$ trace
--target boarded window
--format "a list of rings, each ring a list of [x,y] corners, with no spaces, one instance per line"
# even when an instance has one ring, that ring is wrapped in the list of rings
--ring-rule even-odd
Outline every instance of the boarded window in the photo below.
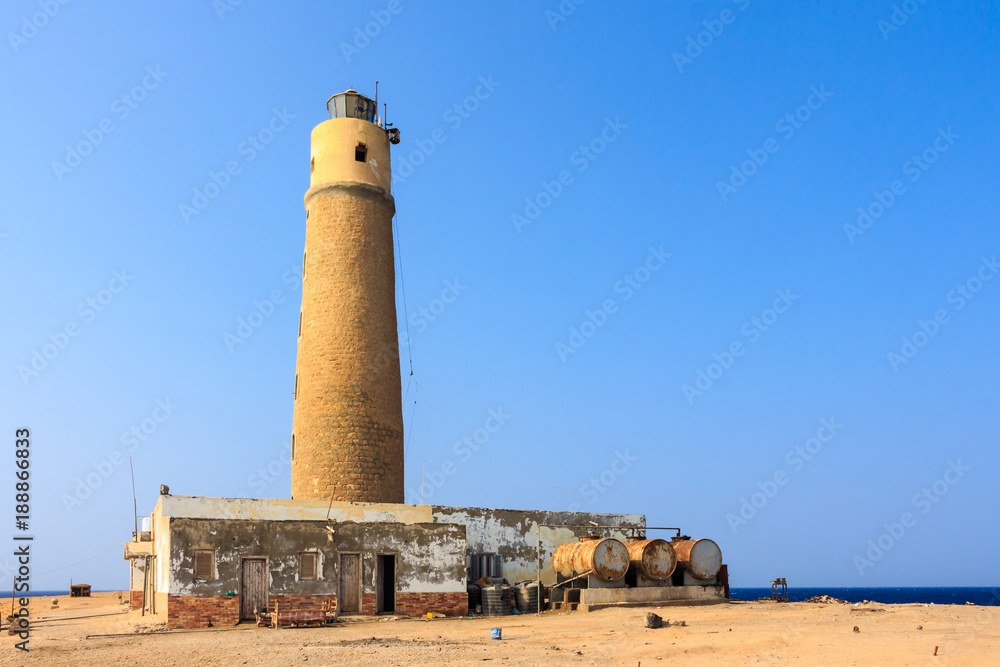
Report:
[[[299,554],[299,580],[313,580],[317,579],[318,563],[318,555],[314,552],[304,552]]]
[[[194,579],[200,581],[206,581],[214,578],[215,550],[196,550],[194,553]]]

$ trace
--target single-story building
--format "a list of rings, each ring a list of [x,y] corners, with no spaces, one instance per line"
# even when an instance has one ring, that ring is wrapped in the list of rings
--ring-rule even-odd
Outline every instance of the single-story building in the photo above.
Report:
[[[254,618],[254,608],[313,609],[339,600],[340,613],[421,615],[432,611],[457,616],[468,612],[467,584],[485,576],[517,582],[540,577],[545,584],[556,581],[550,558],[558,545],[587,534],[592,526],[608,527],[607,537],[639,537],[646,527],[644,515],[456,508],[428,505],[360,503],[274,499],[233,499],[161,495],[151,517],[151,531],[126,544],[126,557],[132,561],[132,601],[142,605],[143,589],[148,610],[166,611],[169,628],[223,626]]]

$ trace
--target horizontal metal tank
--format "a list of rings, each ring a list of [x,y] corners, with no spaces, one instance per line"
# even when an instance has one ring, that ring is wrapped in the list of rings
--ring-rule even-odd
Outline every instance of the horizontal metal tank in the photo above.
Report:
[[[655,581],[661,581],[670,578],[677,566],[677,557],[674,549],[669,542],[661,539],[651,539],[638,541],[628,541],[625,545],[629,554],[630,570],[640,573],[647,579]]]
[[[552,557],[553,569],[562,576],[568,578],[591,571],[595,577],[605,582],[613,582],[625,576],[629,566],[629,553],[624,544],[613,538],[584,538],[577,542],[565,543],[557,547]]]
[[[686,568],[691,575],[698,579],[710,579],[718,574],[722,564],[722,557],[721,550],[715,542],[709,539],[699,539],[689,540],[676,540],[671,543],[676,554],[679,566]]]

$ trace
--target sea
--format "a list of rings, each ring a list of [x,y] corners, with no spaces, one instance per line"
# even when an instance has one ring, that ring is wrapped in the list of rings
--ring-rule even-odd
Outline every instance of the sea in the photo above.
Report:
[[[981,606],[1000,606],[1000,587],[935,587],[863,588],[800,588],[788,587],[789,602],[803,601],[819,595],[825,595],[850,602],[872,601],[887,604],[908,604],[912,603],[933,604],[956,604],[963,605],[968,602]],[[732,588],[730,593],[733,600],[754,601],[760,598],[771,598],[771,588]],[[51,597],[69,594],[67,589],[59,591],[33,591],[28,594],[32,597]],[[11,598],[11,591],[0,592],[0,598]]]
[[[1000,606],[1000,587],[925,587],[833,588],[802,588],[788,587],[788,600],[794,602],[807,600],[815,596],[824,595],[854,603],[868,601],[890,604],[956,604],[963,605],[968,602],[981,606]],[[735,600],[750,601],[771,597],[771,588],[731,588],[730,597]]]
[[[27,595],[27,597],[47,597],[64,596],[69,595],[68,587],[67,589],[56,591],[46,591],[40,590],[30,591]],[[0,592],[0,599],[5,598],[11,598],[12,590],[8,590],[4,592]],[[107,592],[119,592],[117,591],[102,591],[92,590],[92,593]],[[24,593],[17,593],[17,597],[23,597]]]

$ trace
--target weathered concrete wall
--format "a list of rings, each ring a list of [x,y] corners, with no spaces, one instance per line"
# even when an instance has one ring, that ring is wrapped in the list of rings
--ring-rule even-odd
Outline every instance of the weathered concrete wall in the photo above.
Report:
[[[167,516],[181,518],[278,520],[314,520],[325,521],[329,512],[330,519],[335,521],[421,523],[433,523],[431,506],[388,503],[356,503],[335,501],[331,506],[329,500],[310,500],[223,498],[172,495],[160,497],[157,509]]]
[[[238,590],[240,558],[267,557],[269,595],[331,595],[337,593],[339,552],[360,552],[362,556],[362,592],[375,594],[375,558],[378,553],[396,553],[397,592],[402,593],[465,592],[465,528],[458,525],[379,523],[328,523],[324,521],[267,521],[172,518],[170,524],[171,535],[169,557],[170,576],[169,593],[173,596],[223,596],[227,591]],[[216,549],[216,580],[194,582],[193,557],[195,549]],[[316,550],[320,555],[319,580],[298,580],[298,553]]]
[[[506,510],[433,506],[433,521],[465,525],[466,531],[467,554],[498,553],[502,558],[503,576],[513,583],[536,578],[538,551],[538,524],[559,524],[563,526],[588,526],[593,525],[619,527],[645,527],[645,516],[638,514],[605,514],[528,510]],[[588,528],[541,527],[541,580],[547,584],[555,583],[556,578],[551,566],[551,557],[556,547],[566,542],[574,541],[588,533]],[[603,536],[625,539],[633,531],[605,531]]]
[[[726,601],[723,586],[668,586],[664,587],[632,588],[597,588],[581,589],[580,594],[581,605],[591,606],[596,605],[637,604],[652,604],[675,601],[709,601],[722,602]]]
[[[167,592],[170,583],[169,560],[166,555],[170,553],[170,516],[164,512],[166,501],[170,496],[160,496],[156,506],[151,515],[153,553],[156,557],[154,561],[154,592]]]

